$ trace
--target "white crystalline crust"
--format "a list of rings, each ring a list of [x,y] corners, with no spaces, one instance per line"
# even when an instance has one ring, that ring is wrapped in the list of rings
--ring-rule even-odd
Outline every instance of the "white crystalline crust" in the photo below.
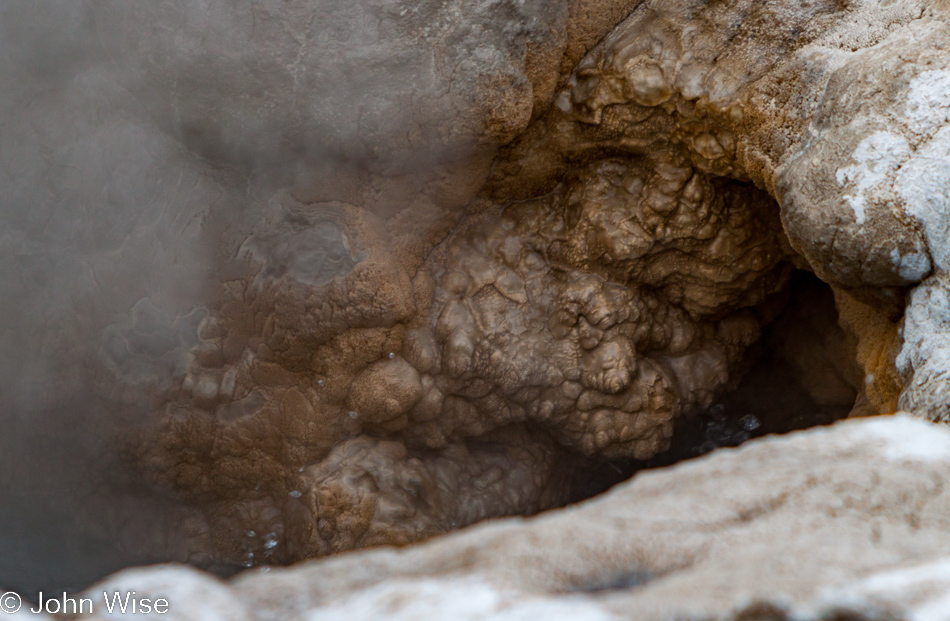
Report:
[[[836,591],[831,591],[820,598],[822,608],[850,608],[869,612],[874,610],[901,609],[907,621],[944,621],[950,617],[950,559],[941,559],[936,561],[873,573],[869,576]]]
[[[847,195],[843,197],[851,206],[854,211],[856,224],[861,225],[865,223],[865,193],[885,180],[897,170],[910,154],[909,144],[903,137],[885,132],[876,132],[862,141],[851,156],[856,164],[836,170],[836,178],[839,184],[853,188],[855,196]]]
[[[556,598],[528,597],[516,591],[507,592],[480,580],[449,580],[429,579],[414,581],[395,581],[372,588],[324,608],[311,611],[302,618],[308,621],[349,621],[353,619],[385,618],[394,621],[413,621],[421,619],[451,619],[459,621],[479,621],[485,619],[501,621],[532,621],[538,619],[557,621],[612,621],[620,618],[591,602],[569,597]]]
[[[922,432],[925,428],[906,412],[897,414],[894,418],[882,418],[869,420],[851,435],[861,444],[865,444],[880,451],[881,456],[889,460],[901,461],[942,462],[950,462],[950,433],[942,433],[938,430]]]

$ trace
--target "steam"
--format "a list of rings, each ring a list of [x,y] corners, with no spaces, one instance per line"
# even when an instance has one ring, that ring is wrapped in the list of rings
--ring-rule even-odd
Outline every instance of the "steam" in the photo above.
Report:
[[[352,0],[223,0],[195,2],[164,0],[0,0],[0,325],[0,585],[25,592],[77,588],[122,565],[182,557],[186,553],[169,534],[183,528],[177,506],[125,476],[120,447],[122,436],[161,415],[161,393],[179,384],[221,282],[288,268],[290,277],[319,286],[358,258],[349,254],[345,233],[316,215],[305,232],[279,213],[280,196],[290,195],[300,204],[345,200],[385,219],[411,206],[424,205],[425,217],[402,218],[408,229],[452,226],[443,213],[460,210],[485,178],[492,150],[526,127],[534,106],[551,95],[537,94],[524,74],[525,40],[563,32],[567,5],[544,2]],[[490,79],[498,98],[473,96]],[[560,58],[553,53],[545,60],[554,71]]]
[[[379,63],[386,36],[376,31],[384,7],[332,0],[317,2],[109,2],[68,0],[33,2],[0,2],[0,299],[0,503],[0,584],[27,592],[78,587],[122,565],[176,557],[174,544],[157,544],[176,518],[173,503],[124,487],[118,451],[122,432],[154,416],[149,397],[181,377],[221,265],[248,266],[237,260],[237,251],[275,192],[307,187],[307,199],[354,199],[362,176],[373,172],[402,173],[449,152],[413,113],[408,101],[433,86],[424,51],[407,48]]]

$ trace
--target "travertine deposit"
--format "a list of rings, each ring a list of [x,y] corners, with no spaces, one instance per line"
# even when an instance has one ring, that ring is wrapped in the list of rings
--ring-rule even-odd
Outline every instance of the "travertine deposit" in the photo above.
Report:
[[[679,423],[716,405],[742,382],[764,331],[784,311],[794,270],[811,271],[833,289],[843,333],[817,322],[827,339],[774,340],[812,405],[861,414],[893,413],[898,407],[932,420],[949,421],[947,387],[950,358],[950,53],[950,6],[943,0],[493,0],[437,2],[229,1],[210,7],[166,1],[128,3],[118,11],[79,1],[70,10],[99,37],[87,62],[0,100],[16,145],[2,152],[12,204],[38,204],[11,217],[0,241],[25,263],[41,256],[36,286],[17,275],[11,288],[45,312],[11,314],[5,348],[62,353],[64,371],[29,352],[20,366],[85,386],[41,399],[53,411],[81,396],[97,406],[89,420],[123,420],[115,436],[127,485],[180,501],[167,526],[136,534],[155,555],[218,568],[277,564],[370,546],[407,544],[492,517],[532,514],[574,501],[603,462],[646,461],[667,451]],[[15,381],[17,408],[41,398]],[[43,25],[52,19],[11,7]],[[46,122],[67,110],[66,127]],[[4,66],[12,81],[25,70]],[[810,320],[799,304],[790,315]]]
[[[410,237],[395,235],[404,216],[382,217],[374,206],[320,202],[299,192],[272,200],[269,215],[240,247],[250,275],[229,281],[200,332],[201,341],[165,430],[148,433],[142,460],[159,480],[202,503],[249,503],[262,521],[251,529],[278,534],[290,558],[377,543],[400,543],[470,522],[443,505],[460,484],[451,472],[473,470],[472,480],[482,477],[479,457],[458,444],[488,439],[504,455],[522,454],[542,434],[544,451],[612,459],[646,459],[666,449],[677,419],[709,407],[732,384],[745,351],[781,308],[780,292],[794,266],[809,268],[834,286],[866,378],[853,387],[869,401],[855,411],[892,411],[908,377],[926,366],[906,338],[898,369],[896,337],[905,291],[937,268],[920,207],[887,198],[882,188],[892,168],[905,176],[933,159],[900,161],[939,131],[941,110],[924,93],[918,65],[935,76],[942,58],[935,42],[947,32],[941,9],[912,2],[874,4],[747,2],[711,4],[686,1],[642,4],[559,80],[552,107],[524,116],[525,131],[496,158],[486,194],[472,202],[437,246],[416,227]],[[471,518],[539,510],[566,501],[570,486],[546,459],[531,459],[522,472],[486,491]],[[934,333],[914,315],[906,330]],[[906,139],[881,137],[880,123],[885,123]],[[887,83],[887,96],[870,94]]]

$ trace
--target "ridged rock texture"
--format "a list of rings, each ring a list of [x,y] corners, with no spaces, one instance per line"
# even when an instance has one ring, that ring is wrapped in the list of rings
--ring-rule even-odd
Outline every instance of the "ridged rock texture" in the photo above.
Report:
[[[712,407],[743,379],[746,355],[783,310],[794,270],[811,271],[832,288],[842,328],[822,344],[792,343],[804,378],[816,359],[841,374],[835,385],[812,380],[814,403],[855,399],[854,414],[892,413],[899,408],[936,421],[950,421],[950,275],[950,5],[943,0],[451,0],[443,2],[273,0],[202,3],[148,2],[3,5],[6,22],[34,24],[22,56],[3,61],[1,82],[26,84],[0,100],[4,117],[2,243],[16,264],[0,273],[5,292],[25,302],[3,310],[3,374],[13,418],[80,407],[79,428],[110,440],[78,460],[114,485],[140,494],[131,509],[99,484],[77,484],[101,501],[103,531],[156,559],[178,559],[213,568],[276,564],[377,545],[405,545],[492,517],[536,514],[576,498],[579,474],[606,461],[648,460],[668,449],[678,423]],[[825,442],[821,433],[787,442],[789,467],[761,466],[775,485],[744,509],[729,510],[720,485],[680,492],[672,482],[690,469],[645,478],[604,500],[527,526],[496,526],[451,541],[494,541],[496,581],[515,576],[504,560],[532,541],[575,569],[534,575],[524,560],[514,589],[610,589],[625,567],[645,582],[699,562],[706,553],[778,512],[793,514],[808,475],[804,454]],[[840,463],[821,461],[822,496],[873,480],[874,451],[856,440]],[[640,559],[625,529],[642,515],[663,515],[673,541]],[[420,574],[474,555],[481,544],[442,543],[405,557],[383,552],[375,559],[441,558],[412,570]],[[739,471],[739,459],[767,461],[764,445],[694,467]],[[917,465],[888,475],[888,484],[929,485],[938,476]],[[748,558],[720,581],[766,580]],[[153,524],[132,518],[156,495],[164,508]],[[693,594],[698,606],[724,611],[713,587]],[[566,558],[586,545],[597,550],[598,569]],[[677,501],[702,511],[671,527]],[[616,507],[618,523],[597,527],[600,507]],[[898,428],[941,437],[924,426],[901,421]],[[493,598],[497,587],[459,581]],[[576,549],[544,542],[576,538]],[[341,598],[333,614],[355,614]],[[645,594],[642,611],[662,610]],[[852,532],[834,520],[825,532]],[[592,618],[621,610],[606,603]]]

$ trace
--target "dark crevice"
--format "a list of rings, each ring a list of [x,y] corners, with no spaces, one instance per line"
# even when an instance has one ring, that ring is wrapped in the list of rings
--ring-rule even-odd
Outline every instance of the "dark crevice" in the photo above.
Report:
[[[685,416],[678,421],[668,450],[644,461],[600,462],[579,475],[574,500],[580,501],[598,494],[644,470],[663,467],[704,455],[722,447],[735,447],[751,439],[831,424],[848,416],[859,396],[856,386],[862,377],[855,363],[854,346],[837,323],[837,313],[831,289],[812,274],[801,271],[794,274],[787,290],[788,301],[783,311],[763,332],[762,338],[746,353],[737,387],[726,392],[711,408]]]

